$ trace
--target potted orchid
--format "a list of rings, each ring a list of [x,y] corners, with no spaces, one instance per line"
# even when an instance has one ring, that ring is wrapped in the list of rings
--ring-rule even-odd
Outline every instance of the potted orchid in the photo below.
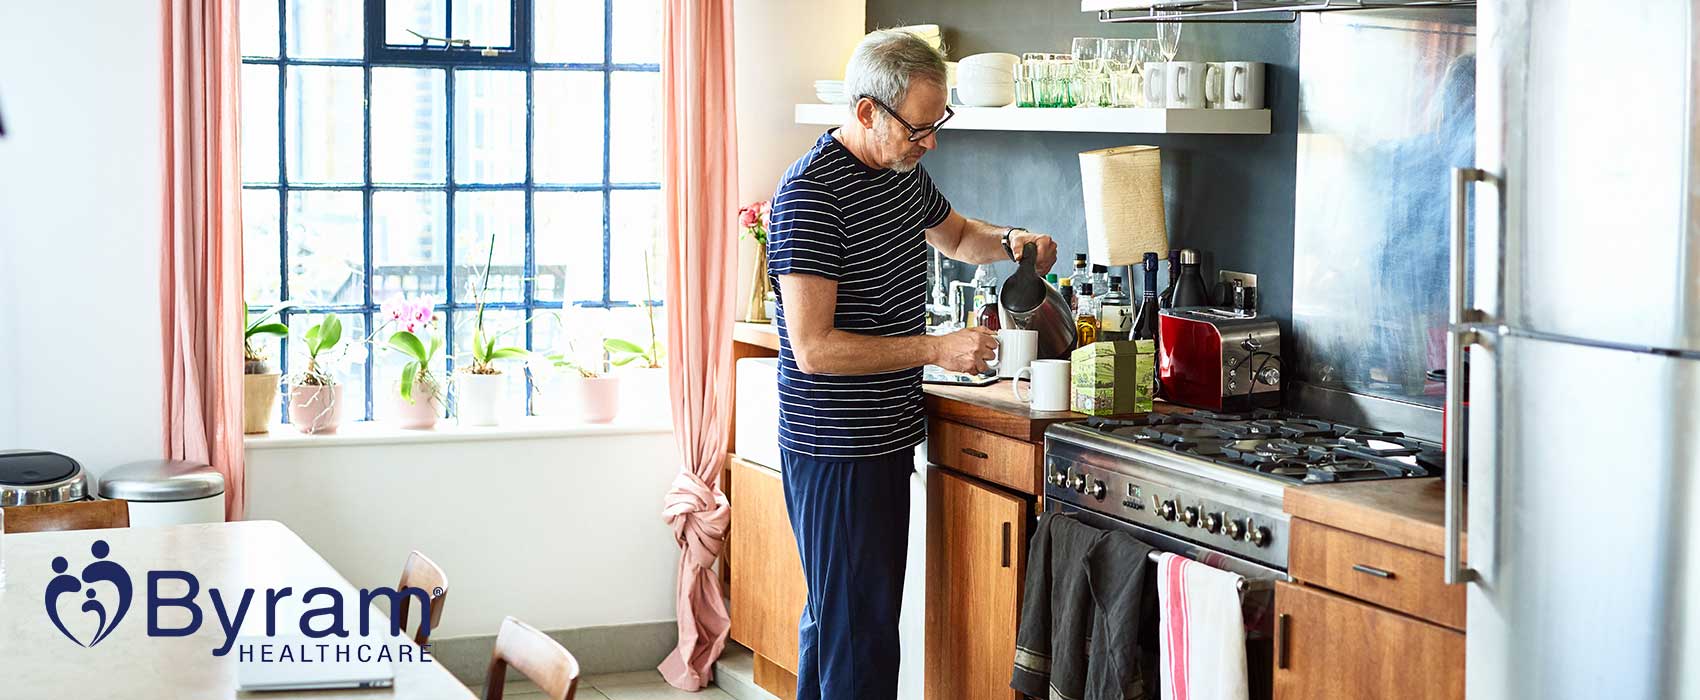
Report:
[[[580,354],[577,343],[569,339],[565,351],[533,352],[528,356],[527,364],[535,390],[534,409],[540,415],[576,417],[586,422],[605,423],[612,421],[619,412],[621,377],[606,373],[607,361],[604,341],[595,344],[596,351],[587,355]],[[559,328],[565,329],[558,312],[550,316]]]
[[[268,433],[276,408],[281,375],[256,346],[257,339],[263,336],[285,337],[289,331],[287,324],[272,319],[294,303],[282,302],[251,319],[245,302],[242,307],[245,324],[244,339],[244,406],[243,421],[245,434]]]
[[[429,303],[398,298],[384,304],[381,311],[386,323],[398,329],[387,338],[389,348],[402,352],[408,359],[397,382],[395,395],[398,400],[396,407],[401,428],[431,429],[443,413],[443,396],[440,383],[432,369],[436,357],[442,347],[443,339],[436,331],[432,308]]]
[[[756,247],[756,263],[754,269],[750,296],[747,305],[745,321],[751,323],[769,323],[771,318],[767,311],[767,299],[771,291],[771,286],[767,272],[767,238],[770,206],[768,201],[762,200],[739,209],[739,222],[744,231],[741,237],[754,240]]]
[[[495,363],[502,360],[524,358],[528,352],[522,347],[497,347],[497,340],[505,331],[489,332],[485,325],[485,304],[495,243],[492,237],[488,251],[483,276],[474,294],[476,308],[472,339],[471,361],[456,377],[456,415],[460,424],[470,426],[494,426],[499,424],[505,399],[506,379],[502,371]]]
[[[307,367],[292,377],[289,395],[289,415],[291,423],[304,433],[310,434],[335,432],[341,423],[343,388],[323,363],[328,361],[328,354],[341,344],[343,330],[342,323],[334,313],[326,313],[319,323],[306,329],[303,340],[307,354]]]

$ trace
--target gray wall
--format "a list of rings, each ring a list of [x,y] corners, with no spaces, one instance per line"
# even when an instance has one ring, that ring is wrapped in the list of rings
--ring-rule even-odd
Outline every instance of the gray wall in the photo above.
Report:
[[[1285,333],[1291,318],[1298,79],[1298,30],[1296,24],[1188,25],[1183,29],[1178,58],[1185,60],[1254,60],[1268,63],[1268,99],[1273,112],[1273,134],[1266,136],[1174,136],[1127,134],[1077,134],[946,130],[939,149],[922,162],[956,209],[967,216],[1048,233],[1058,238],[1062,256],[1056,271],[1065,274],[1074,252],[1086,252],[1086,239],[1077,154],[1081,151],[1130,144],[1161,146],[1171,244],[1175,247],[1195,247],[1205,254],[1206,280],[1214,280],[1217,267],[1258,274],[1263,311],[1280,319]],[[1074,36],[1153,37],[1156,27],[1097,23],[1095,14],[1080,12],[1078,0],[868,0],[868,29],[919,23],[941,24],[951,59],[983,52],[1067,52]],[[999,266],[1000,278],[1013,268]],[[971,270],[952,275],[966,279]]]

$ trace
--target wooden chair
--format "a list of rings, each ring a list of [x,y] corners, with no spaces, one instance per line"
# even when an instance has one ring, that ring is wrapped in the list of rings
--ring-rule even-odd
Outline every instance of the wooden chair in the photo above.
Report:
[[[449,586],[445,572],[429,558],[418,551],[412,551],[405,564],[398,590],[414,587],[425,591],[430,599],[429,611],[423,614],[414,639],[415,643],[422,646],[428,643],[429,631],[437,628],[440,622]],[[406,625],[412,596],[402,596],[397,611],[399,624]],[[426,614],[429,620],[429,627],[425,626]]]
[[[510,616],[505,618],[498,633],[486,677],[484,700],[502,700],[507,667],[511,665],[539,688],[545,697],[551,700],[573,700],[580,672],[578,662],[565,648],[540,631]]]
[[[7,507],[0,516],[3,520],[4,534],[129,527],[128,503],[124,500],[97,500]]]

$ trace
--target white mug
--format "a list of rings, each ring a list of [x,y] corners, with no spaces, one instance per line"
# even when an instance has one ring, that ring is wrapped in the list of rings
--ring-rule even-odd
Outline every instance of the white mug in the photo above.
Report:
[[[1263,62],[1252,62],[1237,61],[1223,63],[1224,81],[1222,99],[1222,109],[1262,109],[1265,105],[1265,82],[1266,68]]]
[[[1016,400],[1030,405],[1033,411],[1067,411],[1070,407],[1069,397],[1070,381],[1070,360],[1034,360],[1029,366],[1021,369],[1015,375],[1012,387]],[[1030,388],[1028,396],[1023,397],[1020,390],[1022,377],[1030,375]]]
[[[1148,62],[1143,64],[1142,77],[1143,106],[1149,108],[1162,108],[1166,106],[1166,102],[1164,89],[1166,82],[1166,64],[1162,62]]]
[[[1211,109],[1219,109],[1224,107],[1224,97],[1223,93],[1225,68],[1223,62],[1208,62],[1205,74],[1205,107]]]
[[[1166,104],[1168,108],[1200,109],[1205,107],[1206,64],[1199,62],[1171,62],[1165,65],[1166,75],[1165,84]]]
[[[997,371],[1000,378],[1013,378],[1021,370],[1027,367],[1037,356],[1038,331],[1030,330],[1008,328],[997,331],[998,345],[998,356],[989,366]]]

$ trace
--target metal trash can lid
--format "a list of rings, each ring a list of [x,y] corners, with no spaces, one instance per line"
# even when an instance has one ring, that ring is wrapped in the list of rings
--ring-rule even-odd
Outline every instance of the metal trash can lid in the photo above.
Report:
[[[166,502],[198,499],[223,494],[225,487],[223,476],[209,465],[197,462],[174,460],[146,460],[124,464],[101,475],[99,493],[103,498],[147,502]]]
[[[86,497],[86,479],[84,471],[77,461],[67,456],[47,451],[17,449],[13,450],[0,450],[0,506],[30,505],[82,500]]]

